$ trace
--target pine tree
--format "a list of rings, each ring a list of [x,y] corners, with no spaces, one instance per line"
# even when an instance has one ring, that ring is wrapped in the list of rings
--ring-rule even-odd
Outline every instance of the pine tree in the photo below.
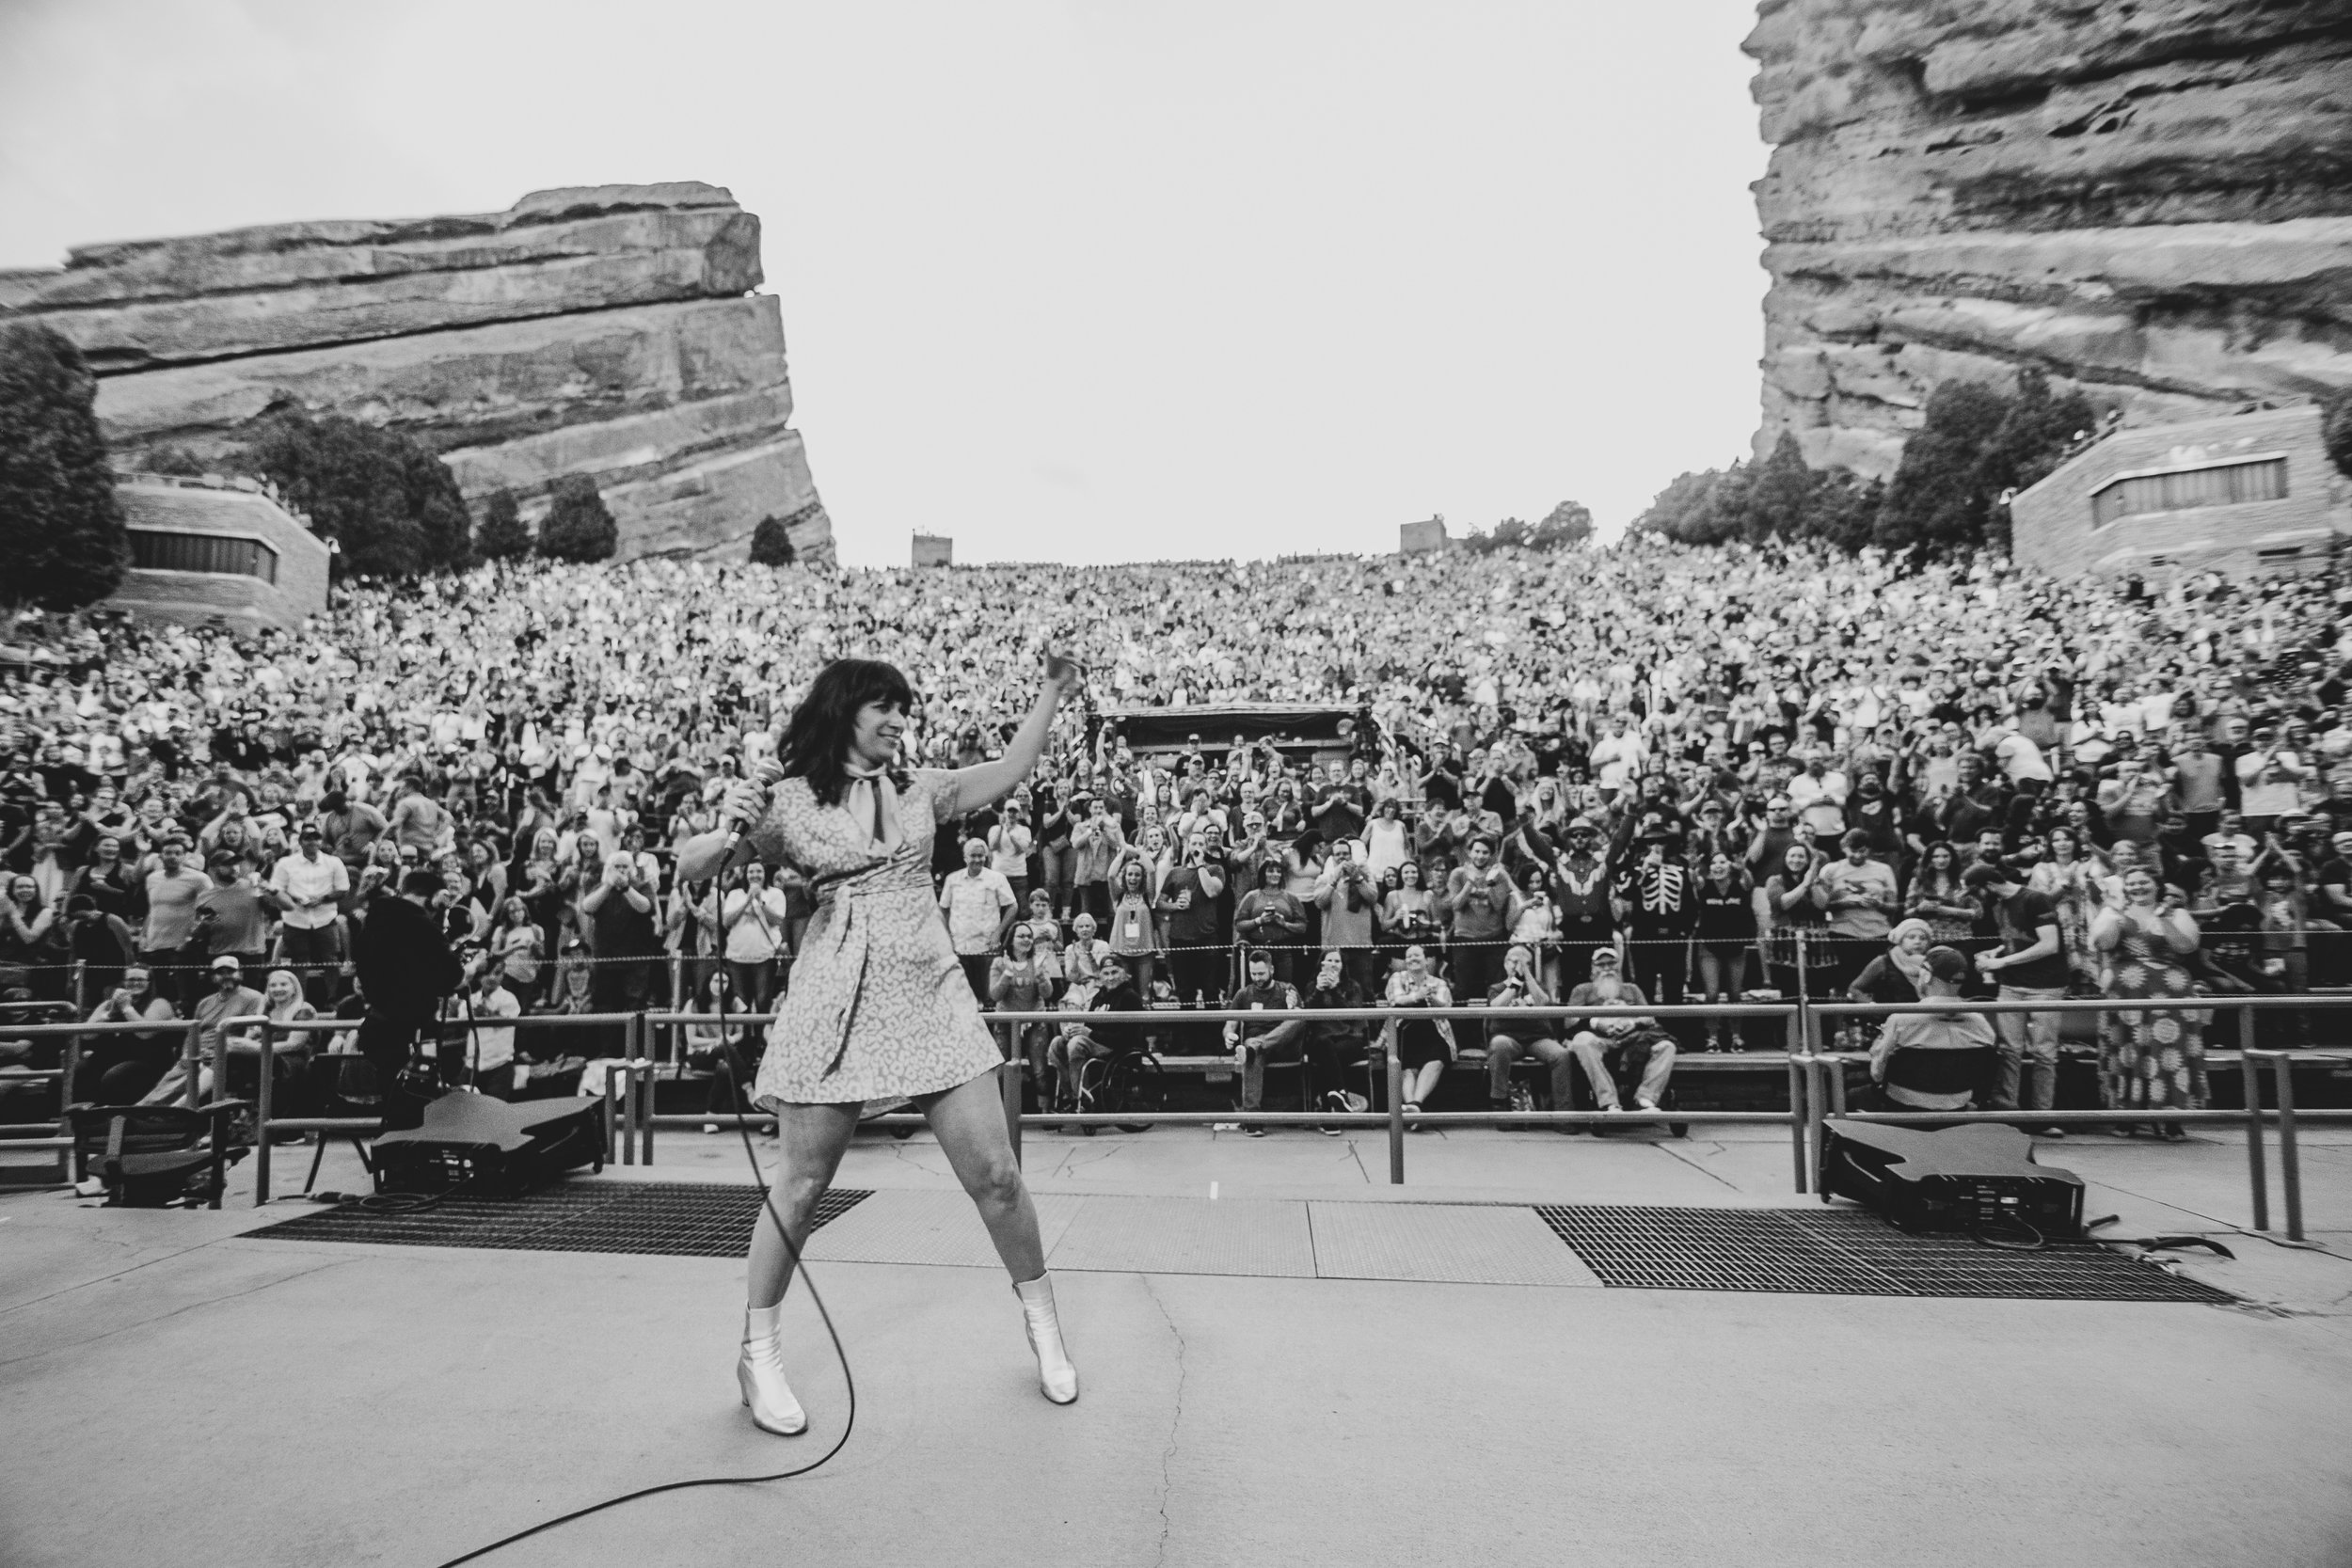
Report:
[[[75,345],[53,329],[38,324],[0,324],[0,602],[62,610],[80,608],[113,594],[129,564],[128,538],[106,449],[94,411],[95,381]]]
[[[1752,543],[1774,536],[1791,540],[1808,535],[1820,479],[1805,461],[1794,434],[1784,430],[1771,453],[1752,470],[1740,519],[1740,534]]]
[[[750,540],[749,558],[755,563],[776,566],[790,565],[795,562],[797,552],[790,539],[788,525],[782,519],[771,515],[762,518],[756,526]]]
[[[538,546],[541,554],[552,559],[586,562],[611,559],[617,549],[617,525],[591,480],[586,475],[569,474],[557,479],[552,488],[552,504],[539,530]]]
[[[532,548],[531,535],[520,518],[517,502],[510,490],[502,488],[493,494],[485,504],[484,519],[476,536],[476,550],[481,559],[487,561],[511,560],[528,555]]]

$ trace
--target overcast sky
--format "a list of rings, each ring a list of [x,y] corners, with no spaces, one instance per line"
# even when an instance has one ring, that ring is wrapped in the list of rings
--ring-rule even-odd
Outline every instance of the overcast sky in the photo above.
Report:
[[[1762,275],[1750,184],[1765,164],[1740,40],[1753,21],[1750,0],[1406,4],[1370,0],[960,4],[417,0],[370,7],[305,0],[0,0],[0,266],[56,264],[69,245],[294,219],[494,211],[549,185],[696,179],[725,185],[764,221],[767,288],[781,297],[801,428],[846,562],[903,562],[913,530],[953,535],[958,559],[1100,561],[1394,549],[1398,523],[1442,512],[1454,533],[1581,499],[1613,533],[1677,472],[1741,456],[1756,421]]]

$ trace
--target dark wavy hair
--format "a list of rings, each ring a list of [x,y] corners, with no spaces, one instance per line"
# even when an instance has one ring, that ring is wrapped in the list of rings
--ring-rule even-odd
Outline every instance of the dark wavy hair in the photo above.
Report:
[[[785,777],[804,777],[815,799],[827,808],[840,803],[849,781],[843,765],[855,733],[858,712],[870,702],[912,710],[918,702],[914,690],[898,667],[882,661],[845,657],[829,663],[821,670],[789,718],[778,749]],[[888,775],[901,792],[912,784],[904,768],[894,767]]]

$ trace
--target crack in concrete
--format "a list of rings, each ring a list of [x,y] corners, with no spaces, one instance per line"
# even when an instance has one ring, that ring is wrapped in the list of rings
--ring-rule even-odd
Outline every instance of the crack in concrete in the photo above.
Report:
[[[923,1148],[936,1146],[917,1146],[909,1141],[894,1141],[892,1147],[894,1161],[904,1164],[930,1176],[952,1175],[951,1171],[944,1172],[924,1164],[913,1157]]]
[[[146,1318],[84,1339],[44,1348],[24,1355],[0,1358],[0,1368],[67,1351],[84,1348],[118,1335],[152,1326],[186,1313],[260,1292],[313,1275],[365,1260],[354,1258],[328,1260],[314,1267],[190,1303],[151,1318]]]
[[[1162,1458],[1162,1478],[1156,1508],[1162,1524],[1152,1560],[1155,1568],[1164,1561],[1173,1527],[1168,1504],[1172,1487],[1172,1460],[1177,1449],[1187,1374],[1185,1340],[1164,1300],[1153,1290],[1149,1275],[1137,1275],[1145,1292],[1160,1311],[1173,1339],[1176,1351],[1177,1381],[1169,1429]]]
[[[1368,1168],[1363,1165],[1357,1139],[1350,1138],[1346,1140],[1347,1153],[1354,1162],[1366,1185],[1374,1184]]]
[[[238,1232],[187,1244],[109,1274],[66,1286],[43,1295],[0,1308],[0,1316],[14,1313],[88,1287],[122,1277],[133,1273],[183,1257],[211,1246],[240,1239],[246,1233]],[[134,1240],[114,1243],[130,1250],[137,1250],[139,1243]]]
[[[1670,1156],[1692,1169],[1707,1175],[1735,1192],[1740,1190],[1735,1183],[1728,1180],[1716,1172],[1686,1157],[1671,1143],[1661,1143],[1655,1146]]]
[[[1104,1162],[1120,1152],[1120,1145],[1096,1145],[1073,1147],[1067,1150],[1053,1174],[1057,1177],[1064,1177],[1085,1166]],[[1092,1157],[1082,1159],[1082,1154]]]

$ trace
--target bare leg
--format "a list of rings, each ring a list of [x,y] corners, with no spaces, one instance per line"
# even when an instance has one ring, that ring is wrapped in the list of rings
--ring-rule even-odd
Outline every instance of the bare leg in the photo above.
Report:
[[[1433,1061],[1424,1064],[1406,1076],[1406,1098],[1411,1103],[1425,1103],[1440,1083],[1446,1069],[1444,1061]]]
[[[856,1127],[859,1104],[785,1104],[779,1117],[780,1158],[769,1191],[773,1208],[788,1230],[789,1250],[764,1205],[757,1220],[748,1259],[747,1303],[754,1308],[771,1307],[783,1299],[790,1279],[790,1262],[804,1243],[815,1209],[830,1184]]]
[[[992,1071],[948,1091],[917,1100],[954,1171],[976,1206],[1014,1283],[1035,1280],[1046,1272],[1035,1210],[1009,1145],[997,1079]]]

